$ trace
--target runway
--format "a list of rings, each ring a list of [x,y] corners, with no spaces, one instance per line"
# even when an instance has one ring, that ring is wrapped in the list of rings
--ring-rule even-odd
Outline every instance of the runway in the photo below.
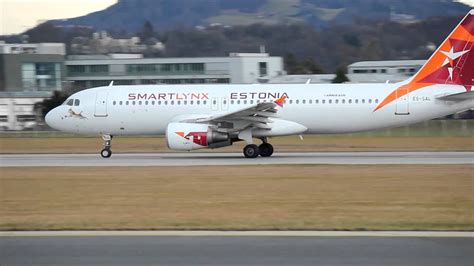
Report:
[[[403,237],[393,236],[351,236],[343,233],[339,236],[279,236],[262,236],[256,235],[238,236],[206,235],[196,236],[188,235],[172,236],[141,235],[93,236],[0,236],[0,260],[2,265],[347,265],[473,265],[474,257],[472,250],[474,237],[421,237],[407,236]]]
[[[245,159],[241,153],[193,153],[158,153],[136,154],[114,154],[112,158],[106,159],[101,158],[99,154],[21,154],[17,155],[7,154],[0,155],[0,166],[5,167],[62,166],[173,166],[207,166],[230,165],[270,165],[293,164],[349,164],[353,165],[404,164],[474,164],[474,152],[321,152],[291,153],[276,153],[270,158]]]

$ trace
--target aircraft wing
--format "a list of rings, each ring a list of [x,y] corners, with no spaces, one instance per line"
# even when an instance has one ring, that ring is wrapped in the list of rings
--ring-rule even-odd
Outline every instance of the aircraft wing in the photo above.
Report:
[[[277,113],[278,111],[277,106],[282,106],[286,96],[284,96],[273,102],[265,102],[256,104],[234,111],[226,113],[197,118],[188,119],[184,119],[185,122],[204,123],[211,123],[240,122],[238,127],[232,129],[236,130],[240,130],[245,127],[251,127],[265,129],[271,129],[271,126],[268,124],[274,122],[269,118],[278,118]]]
[[[474,99],[474,91],[468,91],[466,92],[458,93],[456,94],[444,95],[437,98],[437,99],[449,101],[459,101],[470,100]]]

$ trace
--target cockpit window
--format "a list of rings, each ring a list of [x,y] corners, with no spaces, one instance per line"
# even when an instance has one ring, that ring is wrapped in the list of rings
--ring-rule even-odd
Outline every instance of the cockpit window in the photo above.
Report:
[[[80,100],[79,99],[75,99],[74,102],[74,106],[79,106],[80,104]]]
[[[69,99],[66,103],[66,105],[70,106],[74,106],[73,105],[74,100],[73,99]]]

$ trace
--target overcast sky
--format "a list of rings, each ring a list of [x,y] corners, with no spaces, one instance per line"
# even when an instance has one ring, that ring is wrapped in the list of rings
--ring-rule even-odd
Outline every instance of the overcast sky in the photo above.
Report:
[[[101,10],[117,2],[117,0],[0,0],[0,35],[6,34],[19,33],[24,31],[46,20],[55,19],[68,18],[80,16],[96,11]]]
[[[101,10],[117,2],[117,0],[0,0],[0,35],[20,33],[46,20],[55,19],[68,18],[80,16],[96,11]],[[474,7],[474,0],[460,0],[460,1],[468,4]]]

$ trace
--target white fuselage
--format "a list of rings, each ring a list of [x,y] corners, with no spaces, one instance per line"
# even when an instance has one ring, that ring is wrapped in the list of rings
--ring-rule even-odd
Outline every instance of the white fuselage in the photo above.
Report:
[[[134,135],[148,134],[155,135],[164,135],[168,123],[179,121],[183,118],[196,117],[203,117],[237,111],[264,101],[271,102],[286,94],[287,99],[277,114],[279,119],[295,122],[305,126],[308,134],[347,133],[373,130],[410,124],[451,114],[474,107],[472,100],[453,102],[438,100],[437,97],[445,95],[465,92],[465,87],[454,85],[434,85],[414,91],[398,99],[375,111],[376,106],[401,84],[326,84],[322,85],[310,84],[291,84],[208,85],[144,85],[100,87],[81,91],[73,95],[68,99],[77,99],[81,102],[77,106],[61,105],[48,114],[47,121],[51,127],[64,131],[85,134]]]

